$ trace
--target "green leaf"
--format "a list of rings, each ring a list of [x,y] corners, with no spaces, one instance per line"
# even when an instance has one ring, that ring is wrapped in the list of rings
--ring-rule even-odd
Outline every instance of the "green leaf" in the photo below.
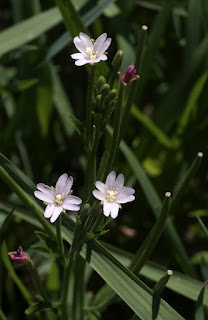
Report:
[[[52,83],[51,80],[50,67],[48,63],[44,63],[39,69],[39,83],[37,87],[36,100],[36,108],[41,131],[44,138],[48,135],[48,133],[50,125],[50,120],[52,115],[53,103]]]
[[[74,126],[76,129],[76,130],[81,137],[82,137],[83,141],[85,141],[85,136],[86,134],[85,129],[82,123],[76,118],[72,115],[71,114],[69,115],[70,119],[74,125]]]
[[[32,303],[32,299],[30,293],[24,285],[23,283],[17,275],[15,271],[14,270],[8,255],[8,250],[5,242],[4,241],[1,247],[2,260],[6,268],[10,274],[13,280],[17,286],[28,305],[31,305]]]
[[[158,218],[154,226],[146,238],[137,252],[133,261],[130,267],[131,271],[135,273],[138,273],[141,269],[145,262],[149,257],[157,243],[160,238],[166,223],[168,217],[170,205],[171,202],[170,199],[171,194],[168,191],[165,195],[165,198],[161,207],[161,210]]]
[[[135,276],[112,256],[98,241],[94,240],[83,245],[81,251],[81,255],[92,267],[111,287],[124,301],[142,320],[148,320],[152,318],[152,291],[141,281]],[[161,299],[160,304],[157,320],[163,319],[168,320],[184,319],[180,315]],[[65,215],[63,220],[64,224],[67,228],[63,228],[63,235],[67,241],[72,242],[72,234],[69,230],[72,223],[69,217]]]
[[[182,135],[184,132],[189,122],[194,109],[197,107],[197,102],[202,91],[204,87],[207,80],[207,72],[201,76],[195,84],[191,92],[187,102],[186,106],[182,115],[180,118],[177,132],[178,132],[179,135]]]
[[[207,238],[208,238],[208,230],[203,222],[199,216],[196,216],[197,219],[200,225],[203,230],[203,231]]]
[[[59,256],[58,251],[57,245],[56,241],[52,238],[46,233],[39,231],[37,231],[35,232],[37,236],[43,243],[46,247],[49,253],[53,254],[56,258],[57,257]]]
[[[168,288],[196,302],[199,293],[203,284],[201,281],[192,278],[188,276],[173,270],[173,274],[167,285]],[[167,269],[160,265],[150,261],[145,264],[140,273],[140,274],[145,277],[156,282],[163,276]],[[105,244],[105,247],[122,263],[126,266],[130,265],[131,260],[133,259],[133,255],[123,250],[114,247],[108,244]],[[206,295],[205,303],[208,307],[208,291]]]
[[[32,79],[20,80],[15,83],[15,89],[18,91],[24,91],[34,86],[38,83],[39,80],[35,78]]]
[[[0,309],[0,319],[3,320],[7,320],[7,319],[1,308]]]
[[[203,153],[201,152],[199,152],[193,162],[191,166],[186,174],[177,186],[176,185],[176,189],[174,192],[173,198],[171,203],[170,214],[172,215],[176,211],[178,203],[185,192],[187,188],[188,183],[189,183],[194,175],[197,171],[201,163],[203,157]]]
[[[161,295],[161,293],[167,284],[167,283],[172,275],[172,270],[168,270],[165,274],[165,275],[161,277],[159,281],[157,282],[153,288],[154,293],[157,295]]]
[[[175,270],[173,274],[167,285],[168,288],[173,291],[194,301],[196,301],[199,293],[203,284],[203,283],[197,280],[176,271]],[[140,274],[150,280],[157,282],[163,276],[166,269],[165,267],[149,261],[145,265],[141,270]],[[124,265],[129,266],[133,258],[133,254],[130,253],[103,242],[101,242],[113,256],[117,259]],[[41,227],[40,223],[33,217],[29,216],[28,212],[23,212],[17,209],[16,208],[13,215],[37,227]],[[74,229],[74,221],[67,221],[67,227],[68,231],[66,235],[66,228],[63,229],[64,238],[71,244],[72,238],[72,232]],[[4,211],[9,213],[11,209],[9,206],[0,202],[0,209],[4,210]],[[205,292],[205,305],[208,305],[208,293]],[[66,225],[65,219],[63,224]],[[106,295],[104,293],[103,297]],[[112,291],[110,287],[108,287]]]
[[[198,298],[196,303],[195,312],[195,320],[205,320],[203,308],[203,303],[205,290],[207,283],[208,285],[208,280],[207,280],[201,290]]]
[[[31,315],[37,312],[39,312],[45,308],[47,307],[47,306],[44,301],[40,301],[38,302],[33,304],[28,308],[25,310],[25,314],[27,315]]]
[[[177,146],[177,141],[172,141],[172,139],[167,136],[152,120],[145,115],[137,108],[136,108],[134,104],[133,107],[131,109],[131,114],[155,137],[158,141],[160,143],[167,148],[171,148],[175,149]]]
[[[70,35],[71,35],[74,37],[80,33],[78,32],[83,32],[87,34],[88,34],[88,30],[87,29],[82,22],[82,21],[79,14],[75,8],[74,5],[71,0],[66,0],[68,1],[62,0],[55,0],[55,2],[61,13],[63,18],[64,23]]]
[[[50,67],[52,80],[53,92],[53,100],[58,113],[66,135],[67,137],[71,137],[73,134],[75,130],[73,123],[67,115],[72,114],[73,110],[70,102],[68,98],[63,85],[60,78],[55,66],[51,63],[50,62]]]
[[[44,12],[38,14],[15,25],[0,33],[0,41],[1,45],[0,50],[0,56],[23,45],[24,44],[33,40],[38,37],[43,33],[47,31],[63,20],[57,8],[51,8]]]

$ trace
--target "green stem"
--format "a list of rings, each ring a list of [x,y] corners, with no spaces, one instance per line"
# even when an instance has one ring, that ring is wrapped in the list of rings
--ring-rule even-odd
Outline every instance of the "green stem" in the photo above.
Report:
[[[129,91],[129,92],[125,108],[123,113],[122,122],[122,131],[120,137],[120,141],[123,137],[127,126],[126,125],[128,121],[129,116],[131,109],[131,107],[134,101],[137,84],[137,81],[133,81],[130,86]],[[136,57],[135,66],[136,71],[137,69],[137,74],[140,74],[142,63],[144,49],[146,38],[147,28],[146,26],[142,26],[139,37],[137,47]]]
[[[89,151],[91,148],[91,131],[92,113],[92,109],[93,95],[95,79],[96,68],[96,64],[92,64],[91,67],[88,84],[87,98],[86,109],[86,135]]]
[[[29,269],[32,276],[33,282],[36,289],[38,293],[44,300],[50,304],[50,301],[43,286],[42,285],[39,275],[35,267],[34,266],[33,262],[30,260],[29,262],[28,260],[27,266]]]
[[[56,223],[56,227],[57,239],[58,247],[60,251],[60,256],[63,257],[64,255],[64,250],[62,237],[61,232],[62,219],[62,215],[60,215]]]
[[[68,263],[65,270],[63,282],[62,297],[62,320],[68,320],[67,302],[68,296],[69,286],[70,276],[74,263],[76,252],[76,251],[73,244],[74,243],[74,239],[71,247],[70,250],[70,251]]]
[[[117,104],[115,112],[114,125],[113,137],[112,138],[110,149],[107,161],[106,169],[104,175],[108,174],[111,169],[114,162],[115,158],[119,145],[120,141],[119,140],[121,128],[122,118],[122,109],[123,101],[124,89],[124,85],[120,80],[120,86],[118,96]]]

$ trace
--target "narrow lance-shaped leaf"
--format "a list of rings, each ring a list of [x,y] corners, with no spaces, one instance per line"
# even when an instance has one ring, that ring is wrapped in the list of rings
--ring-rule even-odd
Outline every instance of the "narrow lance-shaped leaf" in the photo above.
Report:
[[[153,288],[153,290],[155,294],[160,295],[163,290],[168,282],[173,273],[173,271],[172,270],[168,270],[165,275],[161,278],[160,279],[155,285]]]
[[[38,14],[15,25],[0,33],[0,41],[1,45],[0,50],[0,56],[23,45],[24,44],[33,40],[45,32],[59,23],[63,19],[59,12],[57,8],[51,8],[44,12]]]
[[[180,183],[177,187],[175,192],[171,203],[170,214],[173,214],[177,207],[177,205],[179,201],[185,192],[187,187],[187,185],[196,172],[200,165],[203,157],[203,153],[199,151],[194,161],[189,169],[187,173],[184,177]]]
[[[138,273],[141,269],[145,262],[149,257],[151,253],[156,245],[163,231],[169,213],[171,192],[166,192],[164,201],[162,205],[161,211],[158,219],[155,225],[148,236],[145,240],[136,254],[134,260],[131,265],[130,268],[134,273]]]
[[[195,312],[195,320],[205,320],[203,306],[203,301],[204,297],[205,289],[208,283],[208,280],[207,280],[201,290],[198,298],[196,303]]]

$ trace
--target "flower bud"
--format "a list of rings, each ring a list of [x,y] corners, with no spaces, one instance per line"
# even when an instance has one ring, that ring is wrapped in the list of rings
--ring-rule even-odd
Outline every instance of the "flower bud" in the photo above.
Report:
[[[18,263],[19,264],[24,264],[30,260],[30,256],[24,252],[23,251],[22,247],[20,246],[17,250],[13,252],[9,252],[8,254],[12,260]]]
[[[119,69],[122,63],[123,55],[123,53],[120,49],[115,55],[112,62],[113,69],[117,72]]]
[[[110,90],[110,88],[109,84],[104,84],[100,89],[100,94],[103,96],[107,96]]]
[[[98,79],[97,84],[97,86],[98,92],[105,83],[106,85],[106,80],[104,76],[100,76]]]
[[[137,76],[136,74],[136,70],[133,64],[129,66],[126,70],[123,76],[122,72],[120,72],[119,73],[121,80],[125,86],[129,84],[133,81],[139,78],[138,74]]]
[[[115,89],[114,89],[110,91],[107,97],[108,102],[110,102],[114,100],[116,97],[117,99],[118,91]]]

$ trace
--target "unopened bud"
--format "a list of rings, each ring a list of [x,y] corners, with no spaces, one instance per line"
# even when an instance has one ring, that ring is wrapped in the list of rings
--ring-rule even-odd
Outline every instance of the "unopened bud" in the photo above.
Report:
[[[110,91],[107,98],[108,102],[110,102],[114,100],[116,97],[117,99],[118,91],[115,89],[114,89]]]
[[[112,62],[113,69],[117,72],[119,70],[122,63],[123,55],[123,53],[120,49],[115,55]]]
[[[100,103],[101,101],[102,96],[100,93],[96,98],[96,104],[95,104],[97,111],[99,108]]]
[[[100,88],[100,94],[104,96],[107,96],[110,90],[110,88],[109,84],[105,84],[101,86],[103,87]]]
[[[106,85],[106,80],[104,76],[100,76],[98,79],[97,84],[97,86],[98,92],[105,83]]]

